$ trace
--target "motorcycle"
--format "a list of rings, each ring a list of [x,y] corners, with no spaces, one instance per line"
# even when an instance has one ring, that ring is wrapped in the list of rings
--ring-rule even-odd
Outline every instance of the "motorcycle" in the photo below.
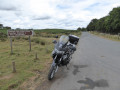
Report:
[[[53,79],[55,74],[60,66],[67,66],[72,58],[72,54],[73,54],[75,50],[76,52],[76,49],[75,44],[71,43],[70,40],[70,36],[62,35],[59,40],[59,41],[54,40],[53,42],[55,46],[54,45],[54,49],[52,53],[53,63],[52,61],[51,67],[48,74],[48,80],[52,80]],[[76,42],[75,40],[74,42]]]

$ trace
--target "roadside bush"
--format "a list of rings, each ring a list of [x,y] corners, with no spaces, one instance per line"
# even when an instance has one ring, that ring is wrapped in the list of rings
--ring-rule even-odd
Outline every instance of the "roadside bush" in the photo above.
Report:
[[[1,42],[6,41],[7,35],[1,32],[0,33],[0,40],[3,41]]]
[[[12,39],[13,43],[15,40],[13,37]]]
[[[45,45],[45,41],[41,41],[41,45]]]
[[[0,40],[3,42],[7,40],[4,38],[0,38]]]
[[[7,38],[7,35],[1,32],[0,33],[0,38]]]
[[[35,43],[39,44],[41,42],[39,40],[35,40]]]
[[[46,44],[45,41],[38,38],[34,38],[30,40],[32,41],[30,42],[34,42],[38,44],[45,45]]]
[[[26,40],[30,39],[27,37],[22,37],[22,39]]]
[[[40,43],[40,40],[38,38],[35,38],[31,39],[31,42],[34,42],[38,44]]]
[[[17,40],[21,39],[19,38],[21,37],[16,37]]]

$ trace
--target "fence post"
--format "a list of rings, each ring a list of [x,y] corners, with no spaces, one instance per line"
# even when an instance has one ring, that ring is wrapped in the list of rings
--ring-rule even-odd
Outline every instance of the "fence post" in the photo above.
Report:
[[[31,51],[31,37],[29,35],[29,47],[30,47],[29,51]]]
[[[14,74],[16,71],[16,69],[15,62],[12,62],[13,72]]]
[[[11,54],[13,54],[12,42],[12,38],[10,36],[10,44],[11,50]]]

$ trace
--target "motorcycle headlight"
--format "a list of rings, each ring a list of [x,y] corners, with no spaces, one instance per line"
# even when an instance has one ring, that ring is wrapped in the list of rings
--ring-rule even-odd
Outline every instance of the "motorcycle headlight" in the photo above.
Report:
[[[55,48],[55,52],[58,54],[64,54],[64,51],[60,51],[56,49]]]

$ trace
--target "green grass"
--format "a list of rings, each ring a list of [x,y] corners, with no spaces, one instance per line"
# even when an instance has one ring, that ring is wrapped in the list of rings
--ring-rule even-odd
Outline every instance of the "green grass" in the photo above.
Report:
[[[34,30],[35,34],[38,36],[52,38],[56,36],[56,35],[60,37],[62,34],[67,35],[72,34],[76,35],[80,35],[82,33],[76,30],[71,30],[57,29],[42,29],[40,30]]]
[[[35,32],[43,32],[56,34],[61,33],[69,33],[77,31],[75,30],[71,30],[59,29],[37,29],[39,30],[35,30]]]
[[[61,36],[63,34],[67,35],[72,34],[79,35],[82,33],[76,30],[72,30],[60,29],[36,29],[38,30],[34,30],[34,31],[37,37],[38,36],[45,37],[52,38],[56,36],[56,35]],[[0,29],[0,40],[4,41],[3,37],[4,38],[7,38],[7,29]]]
[[[55,38],[52,38],[57,35],[67,34],[60,31],[58,29],[58,32],[55,30],[52,31],[56,33],[50,33],[50,32],[46,30],[44,31],[36,31],[34,32],[39,32],[42,34],[40,35],[39,34],[32,37],[31,38],[32,50],[33,51],[29,52],[29,46],[28,37],[24,37],[18,38],[20,37],[13,38],[13,53],[11,56],[10,51],[10,42],[9,38],[5,38],[5,41],[0,41],[0,90],[17,89],[23,82],[27,80],[31,77],[36,76],[36,71],[44,72],[44,71],[46,68],[46,64],[50,63],[52,60],[51,55],[52,49],[53,51],[53,46],[54,46],[52,42]],[[12,73],[12,64],[13,60],[16,64],[16,68],[17,72],[16,73]],[[72,31],[72,34],[79,35],[80,37],[81,32],[77,32]],[[35,60],[35,56],[36,52],[38,56],[38,58],[39,59]],[[40,36],[42,35],[44,35],[45,36]],[[49,37],[46,36],[50,35],[49,36]],[[67,32],[66,30],[65,32]],[[47,66],[49,66],[48,64]]]
[[[79,32],[76,30],[72,30],[60,29],[35,29],[35,31],[34,29],[35,33],[48,33],[55,34],[64,33],[64,34],[68,33]],[[2,33],[7,34],[7,29],[0,29],[0,33],[1,31]]]
[[[100,33],[95,31],[91,31],[90,33],[98,36],[104,38],[115,41],[120,41],[120,36],[118,35],[113,35],[104,33]]]
[[[22,39],[16,40],[18,39],[14,39],[13,46],[13,55],[10,54],[10,48],[9,44],[10,46],[9,40],[7,40],[4,42],[0,42],[0,85],[0,90],[4,90],[9,88],[15,85],[15,87],[14,88],[18,86],[24,81],[30,77],[35,75],[34,70],[44,71],[43,70],[44,66],[45,68],[45,63],[50,62],[51,57],[50,54],[52,51],[53,47],[52,40],[53,40],[52,38],[48,39],[50,38],[35,37],[30,38],[35,40],[37,38],[44,41],[45,43],[45,45],[39,44],[41,43],[32,42],[32,50],[33,51],[29,52],[29,42],[26,40]],[[14,60],[16,64],[16,67],[17,73],[12,73],[12,63]],[[35,55],[37,51],[38,57],[40,59],[36,60],[35,59]],[[6,79],[1,79],[2,78],[8,77],[12,74],[13,76],[13,77]],[[47,51],[46,52],[46,47],[49,50]]]

